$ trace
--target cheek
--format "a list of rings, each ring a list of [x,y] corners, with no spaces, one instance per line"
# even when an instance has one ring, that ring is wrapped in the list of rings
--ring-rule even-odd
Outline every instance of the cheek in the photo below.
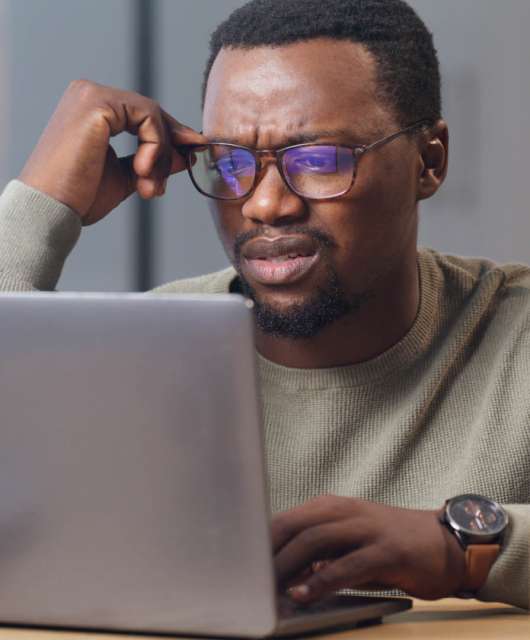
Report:
[[[363,167],[351,192],[346,196],[334,202],[314,203],[313,210],[314,219],[318,219],[321,227],[333,237],[337,246],[334,257],[334,261],[339,269],[362,271],[371,264],[395,257],[411,240],[415,242],[416,206],[414,182],[411,178],[410,171],[404,172],[402,167],[397,167],[395,163],[378,164],[377,170],[370,171],[368,166]]]
[[[367,171],[360,175],[356,186],[358,190],[352,192],[352,204],[357,214],[358,225],[370,231],[369,235],[375,239],[381,236],[388,236],[392,238],[396,231],[403,227],[413,215],[417,207],[416,194],[416,181],[412,164],[404,161],[398,157],[384,158],[377,158],[373,157],[372,167],[366,166]]]
[[[233,262],[233,250],[235,237],[240,233],[242,217],[240,207],[233,204],[224,203],[216,200],[209,199],[208,206],[219,238],[224,248],[227,257]]]
[[[397,158],[372,157],[370,162],[360,169],[357,181],[351,194],[352,204],[359,212],[362,217],[370,217],[376,222],[384,222],[390,225],[405,212],[413,209],[416,203],[416,191],[412,167]]]

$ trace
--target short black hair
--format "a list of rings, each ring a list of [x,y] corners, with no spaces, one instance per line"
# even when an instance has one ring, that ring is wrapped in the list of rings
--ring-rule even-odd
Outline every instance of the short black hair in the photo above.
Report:
[[[221,49],[247,49],[263,46],[282,46],[321,37],[351,41],[362,44],[376,59],[378,95],[391,109],[402,127],[424,119],[433,124],[441,117],[441,97],[439,64],[431,33],[413,9],[404,0],[252,0],[233,12],[212,34],[210,42],[210,54],[205,72],[203,86],[203,105],[208,79],[214,62]]]

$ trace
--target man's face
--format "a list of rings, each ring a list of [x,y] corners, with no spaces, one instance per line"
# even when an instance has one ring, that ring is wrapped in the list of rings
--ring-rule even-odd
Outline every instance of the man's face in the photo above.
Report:
[[[219,235],[229,258],[239,272],[245,289],[266,312],[265,327],[290,337],[310,337],[341,315],[359,309],[373,297],[382,295],[396,282],[402,265],[416,253],[417,210],[417,182],[420,169],[419,153],[414,139],[403,135],[392,142],[366,154],[359,163],[353,188],[344,196],[324,201],[302,199],[285,185],[274,162],[266,162],[255,190],[249,197],[232,202],[210,201]],[[261,47],[248,50],[222,50],[215,62],[209,79],[204,112],[204,133],[212,141],[226,141],[258,149],[274,149],[306,141],[351,145],[368,144],[400,129],[396,117],[377,95],[375,62],[365,47],[346,41],[317,39],[281,47]],[[288,238],[289,255],[277,256],[271,248],[276,241]],[[298,328],[289,336],[290,327],[297,327],[300,317],[319,316],[313,327]],[[288,260],[299,260],[291,269]],[[302,260],[295,258],[295,253],[306,257]],[[274,324],[274,316],[284,320]]]

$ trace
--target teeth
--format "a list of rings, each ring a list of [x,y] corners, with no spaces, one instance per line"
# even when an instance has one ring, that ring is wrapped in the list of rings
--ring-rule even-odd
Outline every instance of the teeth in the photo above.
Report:
[[[285,255],[267,258],[263,257],[264,258],[258,258],[258,259],[275,263],[279,263],[294,259],[296,259],[302,257],[306,257],[304,256],[300,256],[300,254],[289,254]]]
[[[284,262],[291,259],[295,259],[300,256],[296,254],[291,254],[293,255],[281,256],[270,258],[270,261],[273,262],[277,263]]]

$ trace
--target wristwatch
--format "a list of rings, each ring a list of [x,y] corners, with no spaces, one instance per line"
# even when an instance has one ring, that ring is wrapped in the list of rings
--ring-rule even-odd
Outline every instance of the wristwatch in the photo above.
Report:
[[[489,572],[500,552],[503,537],[509,523],[508,513],[496,502],[483,496],[475,494],[464,494],[447,500],[441,514],[441,521],[457,539],[465,552],[466,570],[466,577],[458,597],[474,597],[474,593],[485,583]]]

